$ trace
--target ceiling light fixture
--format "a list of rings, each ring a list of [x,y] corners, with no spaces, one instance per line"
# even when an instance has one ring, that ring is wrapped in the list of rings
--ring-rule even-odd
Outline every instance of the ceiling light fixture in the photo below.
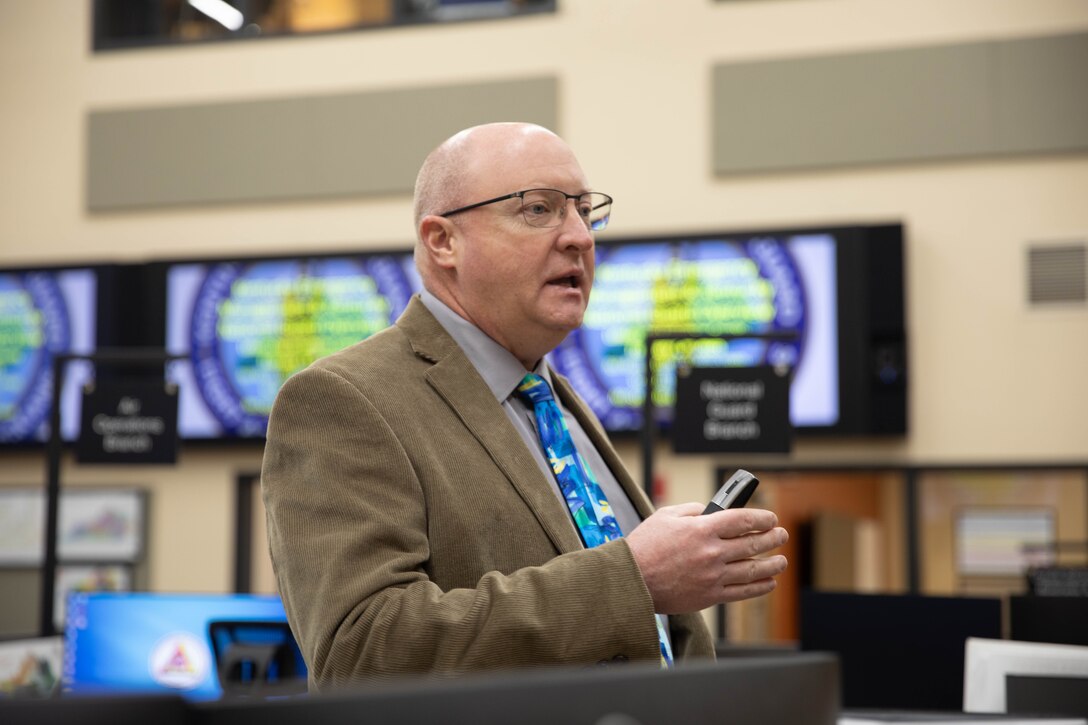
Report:
[[[188,4],[232,31],[240,30],[244,22],[244,16],[240,11],[223,0],[187,0]]]

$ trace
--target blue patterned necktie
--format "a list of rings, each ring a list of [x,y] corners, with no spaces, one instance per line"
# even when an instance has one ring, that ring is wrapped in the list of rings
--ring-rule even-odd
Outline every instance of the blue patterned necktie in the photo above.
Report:
[[[530,373],[525,376],[515,392],[534,409],[540,442],[584,544],[589,548],[620,538],[622,534],[606,498],[593,473],[575,447],[566,423],[547,382],[538,375]],[[673,659],[663,617],[656,615],[662,667],[670,667]]]

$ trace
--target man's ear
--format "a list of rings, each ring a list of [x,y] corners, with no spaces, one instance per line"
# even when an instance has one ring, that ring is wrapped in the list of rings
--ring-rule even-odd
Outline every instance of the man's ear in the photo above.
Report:
[[[430,259],[438,266],[442,268],[454,268],[456,260],[456,244],[460,231],[455,224],[445,217],[434,215],[427,215],[420,221],[419,230],[419,237]]]

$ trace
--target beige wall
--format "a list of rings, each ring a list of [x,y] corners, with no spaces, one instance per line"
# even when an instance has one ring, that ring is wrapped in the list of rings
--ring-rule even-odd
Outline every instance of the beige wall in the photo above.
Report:
[[[907,223],[908,319],[911,349],[911,434],[900,441],[799,442],[793,460],[1037,462],[1088,458],[1088,308],[1029,309],[1025,301],[1025,248],[1032,241],[1088,238],[1088,155],[1035,156],[716,178],[711,173],[710,82],[713,63],[1055,34],[1088,29],[1088,4],[1081,0],[767,0],[761,2],[562,0],[558,14],[518,20],[99,54],[89,52],[90,2],[0,2],[0,265],[193,256],[408,246],[412,240],[409,197],[191,208],[89,215],[84,209],[84,116],[90,110],[361,91],[546,75],[558,76],[560,129],[577,151],[593,183],[617,197],[612,235],[899,219]],[[230,587],[234,474],[258,467],[260,454],[255,448],[186,450],[177,469],[104,469],[65,467],[65,483],[144,482],[152,492],[151,586],[158,589],[219,591]],[[672,501],[706,497],[713,458],[670,458],[663,448],[658,457]],[[0,483],[41,483],[45,467],[40,455],[0,453]],[[638,473],[638,446],[624,443],[623,452]]]

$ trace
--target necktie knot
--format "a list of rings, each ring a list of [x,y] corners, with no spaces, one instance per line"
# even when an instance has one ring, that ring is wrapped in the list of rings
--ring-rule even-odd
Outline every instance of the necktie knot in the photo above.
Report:
[[[547,382],[540,376],[533,373],[528,373],[522,380],[516,390],[517,394],[524,400],[534,405],[540,402],[554,400],[553,394]]]

